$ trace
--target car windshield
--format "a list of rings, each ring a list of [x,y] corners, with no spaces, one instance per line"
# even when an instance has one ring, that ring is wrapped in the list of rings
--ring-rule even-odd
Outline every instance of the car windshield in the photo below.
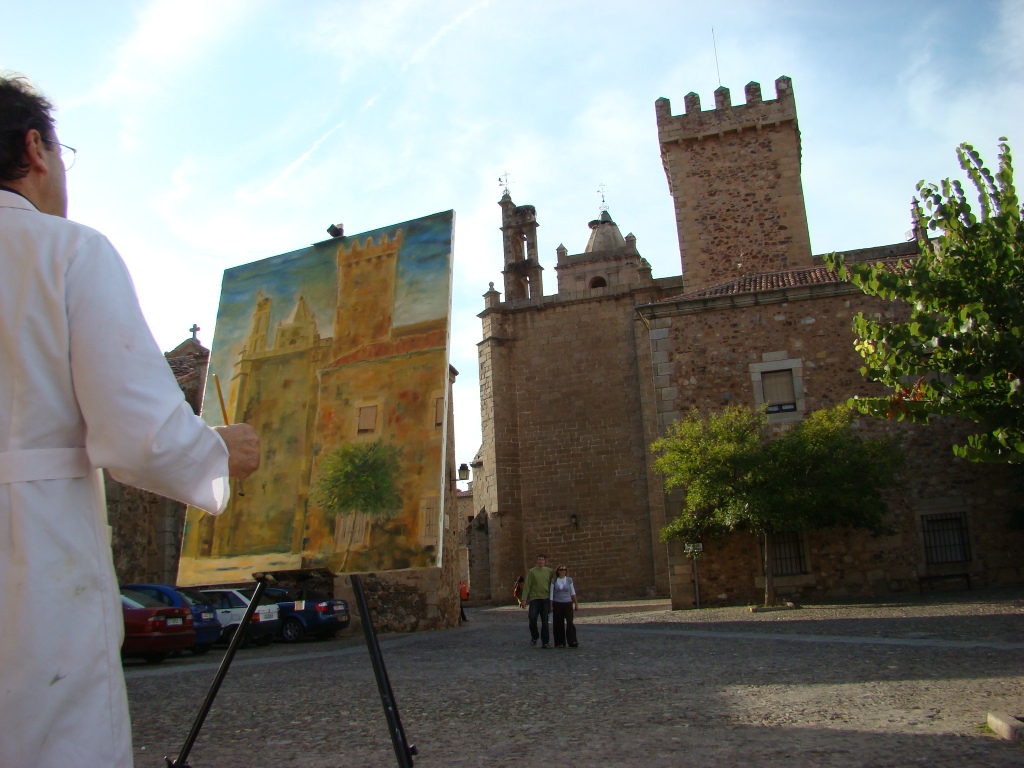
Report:
[[[210,597],[197,590],[191,589],[177,588],[177,591],[189,606],[210,606],[212,601]]]
[[[242,595],[247,601],[251,601],[255,591],[255,587],[250,588],[237,589],[238,594]],[[275,605],[281,600],[269,596],[265,593],[261,596],[260,605]]]
[[[130,590],[121,590],[122,597],[135,604],[128,607],[165,607],[163,603],[147,595]]]

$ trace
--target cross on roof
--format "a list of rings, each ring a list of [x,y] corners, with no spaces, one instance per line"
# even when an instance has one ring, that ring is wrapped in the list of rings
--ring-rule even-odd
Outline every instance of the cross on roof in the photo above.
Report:
[[[189,329],[192,333],[192,338],[197,341],[197,332],[202,329],[196,324],[192,324],[194,325]]]

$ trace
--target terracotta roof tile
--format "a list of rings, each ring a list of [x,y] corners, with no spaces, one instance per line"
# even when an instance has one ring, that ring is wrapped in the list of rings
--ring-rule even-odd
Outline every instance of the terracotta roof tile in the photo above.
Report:
[[[823,265],[813,267],[750,275],[698,291],[658,302],[665,303],[683,300],[745,294],[786,289],[793,287],[843,283],[836,274]],[[892,256],[874,260],[893,270],[901,259],[905,261],[909,256]]]

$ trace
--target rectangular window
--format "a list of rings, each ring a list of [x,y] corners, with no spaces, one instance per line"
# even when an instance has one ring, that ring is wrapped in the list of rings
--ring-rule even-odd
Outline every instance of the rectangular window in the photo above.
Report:
[[[336,551],[346,551],[351,544],[351,549],[365,549],[369,544],[370,523],[369,516],[363,513],[338,514],[335,525],[335,537]]]
[[[427,497],[422,499],[420,504],[422,533],[421,542],[423,546],[437,546],[439,541],[439,506],[437,497]]]
[[[444,397],[438,397],[435,401],[435,409],[434,426],[439,427],[443,425],[444,421]]]
[[[358,433],[368,433],[376,430],[377,408],[376,404],[369,406],[363,406],[358,409]]]
[[[797,532],[772,533],[772,568],[773,576],[789,576],[802,575],[808,573],[803,533]],[[763,541],[759,550],[761,554],[763,566]]]
[[[763,402],[767,404],[767,413],[773,413],[792,412],[797,410],[796,401],[792,371],[788,369],[779,371],[765,372],[761,374]]]
[[[966,518],[963,512],[921,515],[921,521],[925,552],[926,563],[931,564],[969,561],[971,559]]]

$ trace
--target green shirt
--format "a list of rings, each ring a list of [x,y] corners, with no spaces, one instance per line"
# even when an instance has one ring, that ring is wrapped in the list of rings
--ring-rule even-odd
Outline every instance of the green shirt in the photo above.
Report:
[[[549,599],[550,595],[550,584],[553,572],[551,568],[536,566],[529,570],[524,586],[522,598],[523,602],[528,602],[534,599]]]

